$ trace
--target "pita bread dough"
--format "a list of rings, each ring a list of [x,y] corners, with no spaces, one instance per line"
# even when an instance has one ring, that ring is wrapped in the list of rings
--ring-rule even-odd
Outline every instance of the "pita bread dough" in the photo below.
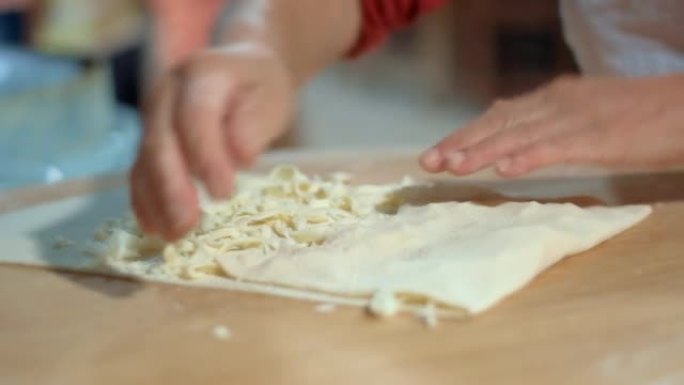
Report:
[[[433,204],[420,207],[404,207],[394,216],[369,218],[336,233],[319,246],[298,250],[282,250],[273,253],[249,252],[234,252],[218,258],[219,263],[229,274],[242,280],[283,285],[351,296],[368,296],[379,291],[388,291],[420,301],[433,299],[443,304],[464,308],[473,313],[481,312],[524,285],[539,273],[562,258],[588,249],[637,223],[651,213],[648,205],[616,208],[597,207],[584,209],[568,204],[508,203],[493,207],[454,202]]]
[[[15,252],[0,254],[0,262],[42,265],[131,276],[170,283],[251,291],[332,303],[372,306],[377,313],[388,315],[414,305],[439,305],[464,309],[472,313],[484,311],[523,286],[542,271],[564,257],[589,249],[643,220],[651,211],[650,206],[599,207],[581,208],[571,204],[507,203],[493,207],[464,202],[433,203],[421,206],[400,205],[393,193],[407,184],[372,186],[349,186],[342,175],[327,179],[309,178],[293,168],[280,167],[269,176],[242,176],[236,197],[227,203],[203,203],[204,221],[192,234],[177,243],[168,244],[143,236],[132,221],[125,219],[110,221],[98,232],[94,251],[100,258],[95,265],[92,257],[79,254],[60,238],[59,249],[46,251],[31,234],[39,221],[59,222],[66,211],[77,212],[84,203],[76,199],[33,208],[0,216],[0,233],[4,234],[3,243]],[[93,223],[78,221],[78,234],[61,233],[82,245],[81,232],[92,231]]]

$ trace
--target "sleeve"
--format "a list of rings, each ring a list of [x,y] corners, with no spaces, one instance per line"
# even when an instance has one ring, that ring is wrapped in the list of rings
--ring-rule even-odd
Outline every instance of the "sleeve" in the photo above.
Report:
[[[356,0],[360,2],[362,17],[362,24],[360,32],[356,42],[352,48],[347,52],[346,57],[351,58],[357,57],[369,51],[384,41],[387,36],[393,32],[411,23],[421,15],[438,7],[444,4],[448,0]]]
[[[684,71],[684,57],[682,53],[681,44],[684,33],[684,2],[680,1],[663,2],[657,6],[648,2],[636,2],[632,4],[624,0],[597,1],[587,0],[563,0],[560,4],[565,38],[572,50],[583,73],[591,75],[619,75],[633,77],[676,73]]]

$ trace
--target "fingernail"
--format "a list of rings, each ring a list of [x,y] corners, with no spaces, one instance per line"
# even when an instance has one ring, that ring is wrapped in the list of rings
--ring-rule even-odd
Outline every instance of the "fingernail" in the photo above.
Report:
[[[448,168],[454,170],[452,169],[457,169],[463,162],[465,160],[465,156],[462,151],[457,151],[452,153],[447,156],[448,160]]]
[[[442,160],[442,156],[440,152],[435,148],[431,148],[423,153],[421,157],[424,165],[431,169],[438,169],[441,164]]]
[[[500,172],[504,172],[502,173],[508,172],[511,168],[512,164],[512,160],[510,157],[506,157],[496,162],[496,169]]]

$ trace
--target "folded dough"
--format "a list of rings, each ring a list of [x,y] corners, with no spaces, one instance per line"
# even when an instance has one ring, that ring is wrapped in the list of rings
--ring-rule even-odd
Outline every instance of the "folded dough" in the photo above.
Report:
[[[371,303],[380,314],[392,314],[398,309],[421,305],[460,308],[475,314],[485,310],[524,285],[546,268],[566,256],[589,249],[641,221],[651,213],[651,206],[595,207],[583,208],[570,204],[506,203],[493,207],[467,202],[446,202],[414,206],[399,200],[397,192],[408,184],[352,186],[342,174],[327,178],[308,177],[292,167],[279,167],[266,176],[240,175],[236,195],[227,202],[202,201],[203,221],[186,238],[172,244],[144,236],[130,218],[109,220],[95,233],[95,251],[101,263],[93,265],[92,258],[76,254],[72,247],[47,250],[38,246],[44,240],[33,237],[31,229],[59,221],[66,215],[82,209],[87,203],[79,198],[0,216],[0,229],[4,243],[15,252],[0,254],[0,262],[32,264],[110,273],[179,284],[251,291],[327,302],[360,305]],[[93,224],[79,221],[70,235],[80,243]],[[115,206],[99,204],[97,208]]]
[[[367,218],[332,235],[321,245],[303,249],[285,249],[263,254],[259,251],[233,252],[217,258],[220,264],[230,275],[243,280],[288,286],[351,296],[368,296],[380,290],[410,297],[411,301],[433,299],[443,304],[464,308],[473,313],[481,312],[524,285],[540,272],[566,256],[586,250],[639,222],[651,212],[649,206],[633,206],[616,208],[596,207],[583,209],[571,204],[507,203],[494,207],[454,202],[431,204],[419,207],[404,206],[395,216]]]
[[[606,207],[581,208],[571,204],[507,203],[492,207],[466,202],[433,203],[421,206],[401,205],[394,194],[402,185],[370,186],[350,186],[341,179],[309,178],[295,168],[284,166],[274,169],[269,176],[242,178],[234,198],[227,202],[204,205],[204,222],[184,239],[173,245],[157,244],[138,233],[117,229],[110,233],[104,258],[110,266],[125,273],[142,276],[163,276],[200,280],[209,275],[246,282],[274,285],[354,298],[374,298],[373,304],[386,304],[386,309],[373,306],[380,313],[393,313],[397,304],[393,301],[395,293],[405,303],[426,303],[432,299],[441,304],[465,309],[473,313],[481,312],[524,285],[544,269],[566,256],[586,250],[639,222],[651,212],[650,206]]]

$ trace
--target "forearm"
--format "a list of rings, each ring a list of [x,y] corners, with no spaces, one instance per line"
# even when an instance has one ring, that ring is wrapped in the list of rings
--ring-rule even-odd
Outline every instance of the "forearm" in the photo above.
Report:
[[[300,84],[328,65],[339,59],[352,47],[358,36],[361,24],[361,12],[358,0],[229,0],[220,23],[216,36],[218,46],[228,46],[244,43],[251,43],[267,47],[275,52],[290,71],[296,84]]]
[[[225,0],[145,0],[150,11],[152,18],[153,33],[154,59],[157,69],[167,70],[172,68],[197,51],[207,47],[211,31]]]

